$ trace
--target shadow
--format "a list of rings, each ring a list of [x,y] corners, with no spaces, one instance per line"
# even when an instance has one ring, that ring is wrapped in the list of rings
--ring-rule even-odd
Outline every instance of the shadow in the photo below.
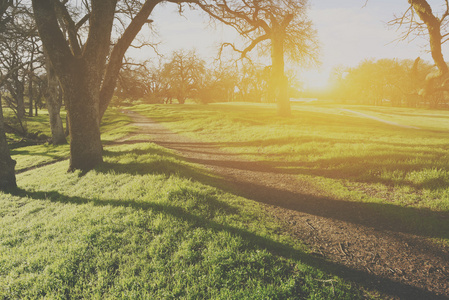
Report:
[[[52,155],[50,152],[46,151],[36,151],[33,149],[32,151],[24,150],[18,150],[14,149],[10,151],[12,156],[19,155],[38,156],[44,156],[49,157],[53,159],[59,159],[62,157],[59,155]]]
[[[403,173],[433,169],[445,171],[449,169],[442,156],[431,151],[422,151],[418,154],[409,145],[410,149],[402,148],[393,154],[335,157],[327,159],[321,159],[311,162],[287,162],[283,159],[290,154],[280,152],[269,155],[272,161],[256,161],[245,163],[238,161],[226,161],[216,162],[212,160],[195,162],[223,166],[228,165],[233,168],[244,170],[260,170],[277,174],[308,175],[318,176],[335,179],[345,179],[352,182],[367,183],[381,183],[390,186],[409,186],[416,189],[424,189],[436,190],[449,188],[449,178],[433,178],[417,183],[401,178],[388,179],[380,177],[381,172],[392,172],[399,171]],[[258,142],[230,143],[173,142],[167,142],[155,140],[153,142],[163,147],[183,152],[203,155],[224,156],[257,155],[261,153],[230,153],[216,150],[220,147],[235,147],[256,146]],[[421,163],[417,163],[412,159],[418,155],[423,159]],[[258,146],[263,147],[264,142]],[[273,142],[268,140],[267,144]],[[449,151],[445,149],[441,151]]]
[[[66,160],[67,160],[71,157],[66,156],[68,157],[61,157],[48,162],[46,162],[34,165],[33,166],[20,169],[16,170],[16,174],[24,173],[25,172],[39,168],[50,165]]]
[[[410,207],[402,207],[394,204],[378,203],[367,203],[337,200],[330,198],[303,193],[292,190],[288,190],[246,181],[242,177],[241,180],[222,179],[220,184],[215,183],[215,186],[237,194],[246,198],[272,205],[310,214],[344,221],[365,226],[379,230],[386,230],[435,238],[449,239],[449,213],[435,212],[428,209],[421,209]],[[256,162],[224,161],[197,159],[189,159],[187,161],[203,165],[238,170],[268,173],[274,176],[288,174],[298,174],[297,170],[285,170],[276,168]],[[323,174],[315,174],[302,172],[302,174],[319,175]],[[296,183],[292,181],[291,186]],[[194,179],[201,180],[199,177]],[[337,176],[334,178],[342,178]]]
[[[416,152],[417,145],[394,143],[389,144],[376,142],[380,146],[393,146],[398,148],[386,148],[387,154],[362,155],[358,156],[341,154],[337,157],[318,159],[312,162],[288,162],[284,160],[292,154],[288,152],[278,152],[274,154],[264,154],[270,156],[271,161],[254,162],[254,168],[264,168],[269,172],[281,174],[312,175],[335,179],[345,179],[353,182],[368,183],[380,183],[390,186],[409,186],[416,189],[426,189],[435,190],[449,188],[449,179],[440,178],[425,180],[421,183],[414,183],[404,178],[397,177],[393,179],[383,178],[379,176],[381,172],[393,172],[398,171],[403,173],[433,169],[449,171],[449,167],[447,163],[448,158],[445,153],[449,153],[449,145],[445,144],[437,145],[432,145],[435,151],[423,150]],[[342,141],[338,139],[320,139],[312,138],[308,139],[280,138],[281,139],[257,140],[246,142],[203,143],[199,142],[168,142],[155,139],[153,142],[163,147],[180,151],[198,154],[204,154],[230,156],[249,155],[260,156],[260,153],[235,153],[220,152],[215,149],[220,148],[258,147],[262,151],[264,146],[285,146],[290,144],[299,143],[305,144],[311,142],[324,143],[328,145],[362,143],[373,144],[373,142],[362,140],[358,141],[350,140]],[[237,169],[240,162],[226,161],[220,164],[228,163]],[[246,164],[239,169],[247,169],[250,164]],[[311,150],[304,150],[304,155],[308,155]],[[418,163],[415,159],[419,159]]]
[[[358,283],[369,289],[375,289],[392,296],[404,299],[449,299],[446,297],[437,295],[431,292],[386,278],[373,275],[369,273],[349,268],[306,253],[287,245],[249,231],[245,229],[239,228],[209,220],[205,217],[196,215],[189,211],[183,208],[167,204],[144,202],[137,202],[133,200],[105,200],[91,199],[79,197],[71,197],[61,194],[56,191],[42,192],[33,192],[20,189],[10,193],[16,196],[27,197],[37,200],[45,200],[58,203],[83,204],[90,204],[98,206],[130,207],[134,209],[150,211],[172,216],[183,221],[188,222],[191,227],[203,228],[217,232],[227,232],[235,236],[239,236],[247,242],[247,247],[252,250],[266,250],[274,255],[300,261],[302,263],[348,280]]]
[[[433,238],[449,239],[449,214],[425,209],[398,206],[393,204],[344,201],[321,196],[316,196],[300,189],[295,185],[302,183],[291,178],[275,178],[282,175],[297,174],[296,170],[289,172],[282,169],[274,168],[269,165],[258,162],[244,161],[210,160],[203,159],[187,158],[159,149],[152,148],[144,150],[135,149],[131,152],[141,155],[157,155],[161,157],[149,163],[129,163],[125,164],[104,162],[96,171],[103,173],[115,172],[120,174],[141,175],[152,174],[170,176],[175,175],[187,179],[192,179],[199,182],[254,201],[304,213],[343,221],[365,226],[377,230],[386,230],[398,233],[404,233]],[[218,176],[202,168],[183,163],[184,160],[204,166],[210,166],[230,170],[233,176],[220,175]],[[239,170],[261,173],[267,173],[268,183],[252,182],[246,179],[247,174],[238,174]],[[130,152],[106,152],[114,157],[128,154]],[[285,186],[278,189],[279,180],[284,180]],[[163,159],[164,156],[171,159]]]

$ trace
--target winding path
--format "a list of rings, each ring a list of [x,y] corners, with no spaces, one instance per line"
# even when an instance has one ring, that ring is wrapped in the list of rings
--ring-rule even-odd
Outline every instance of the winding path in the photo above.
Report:
[[[133,126],[139,127],[138,131],[126,137],[116,141],[116,143],[135,143],[137,135],[148,134],[151,141],[166,148],[174,150],[188,161],[199,164],[221,178],[220,188],[260,203],[284,224],[286,231],[306,244],[312,251],[313,260],[306,263],[328,270],[344,278],[358,282],[369,288],[381,291],[383,298],[402,299],[449,299],[449,248],[435,244],[427,237],[420,236],[400,222],[384,216],[377,207],[383,204],[370,204],[336,200],[327,194],[300,180],[294,175],[258,162],[245,160],[237,155],[220,150],[218,144],[201,142],[176,134],[160,124],[135,112],[125,111],[133,120]],[[435,215],[435,217],[448,217]]]

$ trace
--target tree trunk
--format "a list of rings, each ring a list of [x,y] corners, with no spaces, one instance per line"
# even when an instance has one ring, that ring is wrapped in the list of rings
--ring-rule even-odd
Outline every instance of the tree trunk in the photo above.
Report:
[[[277,105],[278,115],[283,116],[290,116],[291,112],[290,103],[288,93],[288,81],[285,75],[284,68],[284,45],[283,34],[278,33],[274,29],[271,41],[272,41],[272,86],[276,101]]]
[[[441,33],[441,26],[443,26],[439,18],[433,14],[432,9],[428,2],[423,0],[408,0],[409,3],[426,26],[428,31],[431,54],[432,58],[438,69],[438,73],[434,74],[429,74],[426,79],[423,91],[423,96],[429,95],[435,87],[435,83],[437,83],[439,79],[447,79],[449,72],[449,68],[445,61],[442,50],[442,44],[446,41],[443,41],[443,37]],[[445,35],[444,39],[446,39]]]
[[[70,147],[71,153],[69,171],[80,170],[85,172],[92,169],[102,162],[102,149],[99,125],[99,108],[100,90],[106,64],[106,59],[109,52],[112,28],[117,0],[92,0],[89,22],[89,34],[82,48],[77,39],[69,36],[69,44],[59,27],[54,0],[32,0],[34,16],[41,40],[61,84],[69,118]]]
[[[17,162],[11,158],[6,138],[4,127],[3,115],[1,101],[0,99],[0,190],[13,189],[17,187],[16,183],[15,172],[14,168]]]
[[[28,115],[29,117],[33,117],[33,108],[34,110],[33,103],[33,84],[32,75],[30,75],[29,78],[28,94],[29,102],[29,110]]]
[[[21,83],[19,79],[17,79],[17,117],[22,121],[25,115],[25,111],[24,94],[24,86],[22,81]]]
[[[52,141],[53,145],[57,145],[66,144],[67,142],[63,126],[63,123],[60,115],[60,111],[62,104],[62,99],[59,94],[59,83],[56,75],[54,70],[51,65],[51,62],[47,59],[46,63],[47,69],[48,88],[46,97],[47,101],[47,107],[49,115],[50,125],[52,136]]]
[[[178,103],[181,104],[185,104],[186,98],[185,96],[181,95],[179,95],[178,98]]]
[[[29,82],[28,89],[29,107],[28,117],[33,117],[33,79],[34,67],[33,63],[34,57],[34,48],[31,54],[30,64],[29,71]]]
[[[99,84],[95,84],[94,80],[89,80],[88,72],[82,71],[86,69],[81,67],[76,71],[72,69],[72,79],[67,82],[66,80],[61,81],[63,91],[67,106],[67,110],[69,121],[70,145],[71,154],[69,171],[73,171],[77,169],[84,171],[89,171],[103,161],[102,156],[102,146],[100,132],[99,109]]]

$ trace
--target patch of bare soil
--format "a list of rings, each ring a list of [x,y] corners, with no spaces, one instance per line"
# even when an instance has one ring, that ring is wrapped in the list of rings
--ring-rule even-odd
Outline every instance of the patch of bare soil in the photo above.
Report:
[[[360,284],[369,289],[381,291],[381,298],[402,299],[449,299],[449,248],[433,243],[429,237],[421,236],[397,220],[383,216],[378,208],[379,204],[372,204],[335,200],[325,191],[321,191],[292,175],[262,163],[245,160],[237,155],[220,150],[217,144],[200,142],[175,134],[163,126],[137,113],[128,112],[134,121],[133,125],[141,129],[134,134],[148,134],[152,142],[175,151],[187,160],[205,167],[222,178],[220,187],[239,195],[263,204],[267,210],[284,224],[287,232],[309,246],[312,251],[311,259],[306,263]],[[116,141],[118,143],[133,143],[132,135]]]

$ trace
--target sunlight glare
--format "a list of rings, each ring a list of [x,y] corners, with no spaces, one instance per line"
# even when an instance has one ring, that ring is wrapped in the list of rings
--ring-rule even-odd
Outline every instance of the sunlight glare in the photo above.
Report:
[[[301,75],[300,80],[303,84],[304,91],[305,90],[324,90],[328,88],[329,86],[329,73],[321,70],[311,70],[307,71],[303,71]]]

